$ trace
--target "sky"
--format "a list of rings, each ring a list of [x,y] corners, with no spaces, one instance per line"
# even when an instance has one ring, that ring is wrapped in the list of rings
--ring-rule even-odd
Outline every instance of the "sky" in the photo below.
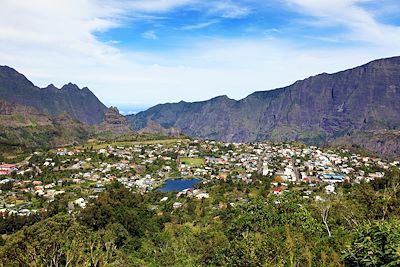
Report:
[[[16,69],[37,85],[43,88],[51,83],[59,87],[71,81],[81,87],[88,87],[108,106],[117,106],[125,114],[139,111],[160,103],[187,101],[201,101],[223,94],[234,99],[241,99],[255,91],[272,89],[287,86],[298,80],[324,72],[331,73],[364,64],[374,59],[400,55],[400,0],[241,0],[11,0],[0,0],[0,65],[7,65]]]

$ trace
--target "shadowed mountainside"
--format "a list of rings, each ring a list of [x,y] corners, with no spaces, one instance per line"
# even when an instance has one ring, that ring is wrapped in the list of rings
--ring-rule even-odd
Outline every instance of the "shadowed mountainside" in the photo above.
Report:
[[[226,96],[217,97],[207,101],[190,103],[182,101],[178,103],[158,105],[138,114],[127,117],[135,130],[140,130],[146,127],[149,121],[159,124],[165,128],[174,128],[189,136],[237,142],[249,142],[262,140],[283,141],[297,140],[309,143],[324,143],[343,136],[351,136],[352,132],[382,130],[380,129],[395,130],[400,128],[400,61],[400,57],[394,57],[374,61],[359,67],[332,74],[325,73],[302,80],[283,88],[267,91],[256,92],[243,99],[238,101],[230,99]]]
[[[56,116],[66,111],[72,118],[85,123],[93,125],[102,122],[107,108],[87,87],[81,89],[76,85],[71,83],[64,85],[60,90],[51,84],[45,88],[40,88],[36,86],[23,75],[11,68],[6,66],[0,66],[0,99],[8,102],[26,106],[31,106],[41,112],[52,116]]]

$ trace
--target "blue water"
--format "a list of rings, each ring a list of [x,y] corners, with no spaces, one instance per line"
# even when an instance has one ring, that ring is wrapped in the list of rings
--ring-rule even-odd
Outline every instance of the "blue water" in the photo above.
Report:
[[[183,189],[193,188],[193,186],[202,181],[199,179],[191,179],[189,180],[178,179],[174,180],[167,180],[163,186],[158,190],[161,192],[180,191],[185,190]]]

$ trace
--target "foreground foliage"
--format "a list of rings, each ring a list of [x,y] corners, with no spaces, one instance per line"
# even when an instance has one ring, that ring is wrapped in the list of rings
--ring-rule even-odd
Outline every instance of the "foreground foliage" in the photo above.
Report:
[[[67,213],[62,209],[57,210],[58,214],[35,223],[7,236],[0,249],[1,266],[400,266],[400,211],[398,186],[400,181],[398,172],[390,175],[374,183],[356,185],[344,188],[335,195],[324,196],[324,201],[303,198],[296,192],[287,193],[282,196],[265,194],[267,179],[263,183],[247,184],[231,181],[221,182],[217,181],[203,186],[210,192],[211,198],[202,200],[180,197],[185,206],[179,209],[173,209],[174,194],[153,192],[142,195],[127,190],[119,184],[115,184],[80,212]],[[160,199],[166,195],[171,198],[161,204]]]

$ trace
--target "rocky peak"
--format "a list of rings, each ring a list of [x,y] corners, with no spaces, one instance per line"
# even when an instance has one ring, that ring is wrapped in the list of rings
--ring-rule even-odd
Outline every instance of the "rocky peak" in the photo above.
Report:
[[[60,90],[53,84],[49,84],[47,87],[43,88],[43,90],[56,91]]]
[[[122,116],[119,111],[117,107],[112,106],[110,107],[109,107],[105,115],[107,116],[108,115],[113,115],[111,114],[117,115],[115,114]]]
[[[4,66],[0,66],[0,99],[8,102],[25,106],[33,107],[42,113],[52,116],[56,116],[64,112],[66,112],[75,120],[92,125],[102,123],[107,107],[87,88],[80,89],[76,84],[70,83],[66,84],[60,89],[51,84],[44,88],[39,88],[29,81],[26,77],[10,67]]]
[[[63,90],[80,90],[80,89],[77,85],[72,83],[69,83],[65,85],[60,89]]]
[[[25,76],[14,69],[10,67],[6,66],[0,66],[0,82],[6,84],[10,86],[21,85],[32,87],[34,86],[34,84],[28,80]]]
[[[88,87],[84,87],[80,90],[83,92],[92,93]]]
[[[104,116],[104,122],[111,124],[115,124],[115,125],[128,123],[126,118],[122,115],[119,112],[118,108],[116,107],[110,106],[112,107],[109,107]]]
[[[234,101],[235,100],[231,99],[226,95],[221,95],[216,97],[215,97],[209,100],[209,101],[216,102]]]
[[[128,121],[126,117],[120,114],[118,108],[116,107],[109,107],[105,113],[104,117],[104,121],[100,124],[100,129],[104,131],[108,131],[117,134],[129,133],[132,132]]]

